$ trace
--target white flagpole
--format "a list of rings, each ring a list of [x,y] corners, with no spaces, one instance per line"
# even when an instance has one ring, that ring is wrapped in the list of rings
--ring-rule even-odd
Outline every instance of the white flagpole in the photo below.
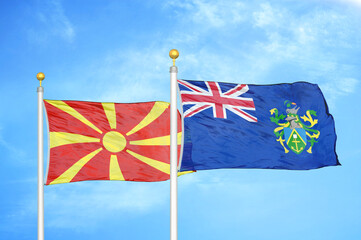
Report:
[[[44,240],[44,181],[43,165],[44,163],[43,146],[43,96],[44,90],[41,84],[45,77],[44,73],[39,72],[36,77],[40,81],[40,85],[37,89],[38,97],[38,240]]]
[[[178,235],[177,228],[177,177],[178,173],[177,158],[177,75],[178,69],[175,65],[175,59],[179,56],[179,52],[175,49],[173,49],[169,52],[169,56],[173,59],[173,66],[170,67],[171,94],[170,111],[170,240],[177,240]]]

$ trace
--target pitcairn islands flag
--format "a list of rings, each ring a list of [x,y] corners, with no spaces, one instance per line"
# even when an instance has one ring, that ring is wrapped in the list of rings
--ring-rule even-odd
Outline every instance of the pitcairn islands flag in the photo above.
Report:
[[[251,168],[274,169],[306,170],[330,166],[340,165],[335,151],[336,135],[333,117],[329,113],[325,99],[318,85],[305,82],[300,82],[289,84],[259,85],[252,85],[201,81],[177,80],[181,96],[183,112],[184,136],[183,152],[181,166],[181,171],[227,168]]]

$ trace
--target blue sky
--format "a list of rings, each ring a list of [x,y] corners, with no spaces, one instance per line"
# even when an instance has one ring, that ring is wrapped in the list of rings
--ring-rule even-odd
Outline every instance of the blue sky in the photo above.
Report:
[[[179,78],[260,84],[305,81],[319,84],[335,119],[337,136],[337,152],[342,166],[309,171],[253,170],[222,170],[202,171],[179,178],[179,240],[260,239],[361,239],[361,157],[359,120],[361,116],[359,104],[361,48],[361,0],[330,0],[218,1],[196,0],[174,1],[18,1],[0,1],[0,69],[1,73],[0,158],[0,239],[35,239],[37,232],[37,122],[36,72],[43,71],[47,77],[43,83],[46,98],[99,101],[132,102],[160,100],[169,101],[169,67],[172,63],[167,52],[176,47],[180,53],[178,60]],[[169,182],[145,183],[95,181],[56,185],[45,187],[45,239],[169,239]]]

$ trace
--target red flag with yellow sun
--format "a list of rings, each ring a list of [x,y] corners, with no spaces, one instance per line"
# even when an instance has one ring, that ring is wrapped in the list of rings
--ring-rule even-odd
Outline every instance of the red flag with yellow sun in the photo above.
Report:
[[[50,155],[46,185],[91,180],[109,180],[142,181],[149,182],[167,180],[170,176],[170,107],[169,103],[163,102],[128,103],[108,103],[77,101],[44,100],[46,110],[48,118]],[[181,126],[181,118],[178,113],[178,157],[180,152]]]

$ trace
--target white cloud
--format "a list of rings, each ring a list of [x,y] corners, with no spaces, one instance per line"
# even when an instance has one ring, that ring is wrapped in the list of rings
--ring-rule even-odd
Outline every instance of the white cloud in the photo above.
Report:
[[[357,25],[353,16],[345,16],[342,11],[331,9],[323,9],[313,8],[301,15],[283,6],[273,4],[266,2],[256,5],[243,3],[236,7],[234,2],[222,4],[218,2],[196,0],[179,3],[172,2],[166,6],[170,6],[174,9],[180,8],[182,11],[177,18],[180,22],[176,25],[183,26],[191,19],[194,24],[190,25],[172,39],[181,44],[184,39],[188,51],[193,53],[180,60],[183,62],[181,74],[192,75],[190,79],[198,78],[225,81],[244,81],[249,83],[271,81],[273,79],[264,79],[278,66],[284,64],[298,64],[298,71],[307,76],[304,80],[313,81],[321,75],[316,69],[321,69],[322,77],[327,77],[328,73],[323,71],[324,65],[329,65],[331,57],[333,63],[338,65],[337,54],[330,53],[328,48],[340,47],[350,49],[358,45],[352,39],[359,35],[353,27]],[[230,43],[226,33],[236,30],[241,31],[250,26],[254,26],[253,32],[233,32],[229,35],[234,42]],[[231,14],[230,9],[242,15],[241,19]],[[214,42],[212,50],[208,45],[203,43],[210,40]],[[248,42],[248,34],[253,34],[252,42]],[[210,27],[205,27],[199,23],[203,23]],[[230,50],[228,46],[234,46]]]
[[[350,4],[357,7],[361,7],[361,0],[330,0],[328,1],[333,1],[346,4]]]
[[[169,67],[173,64],[168,55],[170,48],[165,48],[161,43],[157,44],[155,43],[145,49],[136,49],[132,48],[115,50],[77,67],[72,73],[72,79],[76,79],[76,81],[70,80],[64,80],[61,75],[58,79],[53,79],[53,82],[60,81],[64,83],[60,86],[57,86],[57,91],[62,99],[74,99],[86,101],[115,102],[124,103],[131,102],[162,101],[169,101],[170,92],[169,89]],[[52,98],[58,98],[54,94]]]
[[[122,219],[121,216],[128,213],[134,216],[144,215],[149,212],[157,211],[167,204],[169,193],[169,182],[150,183],[114,182],[94,182],[83,182],[49,186],[45,187],[45,205],[46,223],[49,227],[62,228],[74,228],[81,230],[88,231],[89,227],[94,229],[101,222],[109,218],[109,217]]]
[[[267,67],[265,71],[270,71],[280,65],[291,66],[296,70],[289,73],[292,81],[292,74],[299,80],[318,83],[325,94],[327,100],[331,107],[336,107],[337,98],[354,93],[354,90],[358,84],[357,75],[357,66],[348,63],[342,56],[352,49],[352,55],[357,51],[361,51],[360,45],[361,41],[361,34],[356,30],[357,20],[354,16],[345,15],[342,11],[333,8],[327,9],[321,9],[315,8],[308,12],[299,16],[289,10],[282,7],[267,4],[260,4],[260,10],[255,11],[253,15],[255,19],[255,25],[263,30],[267,37],[267,41],[261,41],[257,42],[257,49],[261,51],[254,51],[255,59],[263,59]],[[287,69],[279,69],[279,71],[287,71]],[[351,77],[345,77],[346,74]]]
[[[82,182],[44,186],[45,220],[45,228],[58,228],[75,229],[81,232],[88,232],[96,229],[104,221],[111,219],[114,221],[127,221],[124,215],[134,218],[157,212],[169,211],[169,207],[170,185],[169,181],[159,182],[151,182],[147,183],[141,182],[108,181],[86,181]],[[22,225],[36,218],[37,209],[33,207],[37,205],[36,200],[33,194],[19,198],[16,202],[17,208],[12,212],[4,216],[5,221],[10,222],[13,228],[6,231],[15,231]],[[197,180],[196,174],[189,174],[179,178],[179,189],[185,189],[197,182],[202,182],[207,180]],[[36,179],[28,179],[23,181],[14,183],[36,183]]]
[[[195,23],[199,24],[208,28],[212,27],[217,28],[223,27],[229,24],[238,24],[244,21],[244,5],[242,2],[232,1],[218,1],[196,0],[188,0],[183,2],[179,1],[168,1],[165,5],[166,8],[179,8],[186,11],[187,16],[184,21],[191,19]],[[184,17],[183,12],[178,14],[180,17]]]
[[[43,2],[39,5],[39,9],[36,13],[35,17],[36,16],[40,23],[35,30],[35,28],[28,29],[28,32],[30,39],[36,42],[46,42],[50,37],[55,36],[59,37],[68,42],[73,42],[75,35],[75,30],[73,25],[69,19],[66,15],[62,5],[59,0],[52,0],[50,1]]]
[[[234,2],[216,2],[200,0],[189,0],[181,2],[172,1],[164,4],[164,11],[171,9],[171,15],[177,12],[178,16],[174,18],[174,27],[168,32],[166,37],[156,41],[149,41],[146,49],[120,49],[104,56],[91,65],[86,66],[88,75],[81,78],[87,78],[88,85],[80,81],[81,86],[77,87],[71,82],[71,89],[88,88],[104,92],[95,99],[91,94],[92,100],[103,101],[132,102],[159,100],[169,101],[169,80],[168,67],[171,63],[167,53],[171,47],[179,47],[180,55],[178,62],[180,78],[252,83],[272,83],[286,80],[274,78],[269,74],[281,65],[293,64],[296,68],[286,81],[296,81],[293,79],[322,83],[324,79],[335,78],[342,78],[344,74],[336,71],[342,68],[337,53],[330,52],[331,48],[338,47],[355,49],[356,42],[352,42],[353,38],[358,35],[354,29],[355,24],[352,17],[348,17],[333,9],[321,10],[314,8],[307,12],[300,15],[282,6],[278,6],[267,2],[257,5]],[[252,36],[253,42],[247,40],[247,32],[238,33],[233,31],[241,29],[254,26],[251,33],[262,37]],[[231,31],[232,43],[228,43],[229,39],[222,36]],[[207,44],[208,41],[213,41],[213,44]],[[94,92],[91,90],[83,92]]]
[[[98,97],[100,101],[133,102],[137,102],[160,100],[167,101],[169,97],[169,91],[163,91],[164,88],[168,89],[169,81],[169,68],[165,67],[171,65],[171,60],[168,55],[169,50],[162,47],[156,47],[145,50],[138,50],[132,49],[124,51],[116,51],[105,56],[105,61],[100,60],[96,71],[91,78],[103,79],[97,83],[97,87],[103,89],[103,94]]]
[[[329,106],[331,107],[329,108],[335,108],[337,101],[338,98],[341,97],[354,93],[359,83],[359,80],[352,78],[346,77],[342,77],[340,78],[328,79],[330,80],[319,85],[326,98]]]
[[[15,159],[18,161],[25,161],[25,158],[26,154],[24,150],[18,147],[18,145],[12,145],[7,141],[6,141],[2,135],[2,129],[0,126],[0,151],[3,152],[8,152],[8,154],[7,155],[13,159]],[[1,151],[1,149],[2,148],[6,151]]]
[[[262,3],[260,6],[261,10],[253,12],[254,24],[253,22],[254,26],[259,27],[264,27],[270,25],[275,26],[283,22],[282,21],[283,15],[281,10],[280,12],[280,9],[273,9],[269,3]]]
[[[341,82],[340,87],[341,92],[345,93],[346,94],[355,92],[355,90],[357,86],[359,81],[353,78],[342,78],[340,82]]]

